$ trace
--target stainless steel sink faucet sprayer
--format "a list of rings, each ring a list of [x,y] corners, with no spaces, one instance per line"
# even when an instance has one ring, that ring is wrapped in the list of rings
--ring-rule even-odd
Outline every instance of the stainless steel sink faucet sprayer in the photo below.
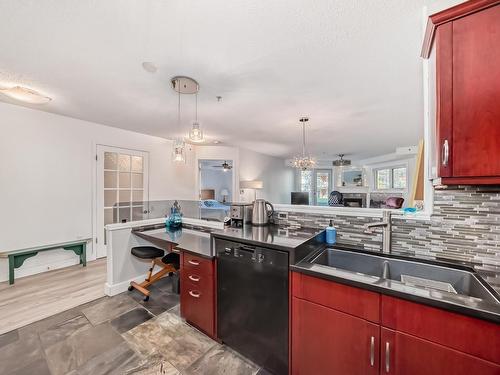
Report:
[[[382,220],[383,221],[370,223],[365,225],[365,233],[373,233],[373,228],[379,227],[383,227],[382,238],[382,253],[390,253],[391,251],[392,224],[391,217],[391,211],[387,210],[384,210]]]

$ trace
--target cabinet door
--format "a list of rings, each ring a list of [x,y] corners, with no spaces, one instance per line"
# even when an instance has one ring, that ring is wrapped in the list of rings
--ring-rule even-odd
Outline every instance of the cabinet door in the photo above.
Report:
[[[292,374],[301,375],[320,375],[347,374],[351,375],[364,374],[379,374],[379,337],[380,327],[365,320],[310,302],[294,297],[292,303]]]
[[[500,6],[495,6],[487,9],[453,21],[453,87],[452,91],[453,105],[453,173],[454,177],[491,176],[500,176]]]
[[[381,328],[381,367],[380,374],[385,375],[440,375],[444,374],[463,375],[479,374],[484,375],[500,375],[500,366],[495,364],[472,356],[419,338],[396,331],[390,330],[385,328]]]

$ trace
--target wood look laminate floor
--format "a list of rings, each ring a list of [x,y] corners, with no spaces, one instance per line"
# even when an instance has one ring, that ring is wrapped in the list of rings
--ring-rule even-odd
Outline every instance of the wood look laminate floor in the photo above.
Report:
[[[87,268],[78,265],[17,279],[14,285],[9,285],[7,281],[0,283],[0,334],[8,332],[86,303],[95,300],[104,296],[104,286],[106,275],[106,260],[103,259],[87,263]]]

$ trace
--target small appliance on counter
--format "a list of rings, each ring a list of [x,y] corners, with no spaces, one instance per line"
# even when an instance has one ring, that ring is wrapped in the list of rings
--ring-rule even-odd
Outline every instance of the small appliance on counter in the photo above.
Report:
[[[256,225],[258,226],[265,225],[269,224],[269,221],[272,216],[274,212],[274,208],[271,203],[263,199],[256,199],[253,204],[252,221],[252,225]],[[270,209],[267,209],[269,205]]]
[[[252,203],[235,202],[230,204],[230,213],[231,225],[237,227],[241,227],[245,224],[252,223]]]

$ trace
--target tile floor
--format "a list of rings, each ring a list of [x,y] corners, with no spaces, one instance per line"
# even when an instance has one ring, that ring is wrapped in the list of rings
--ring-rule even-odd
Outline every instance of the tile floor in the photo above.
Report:
[[[0,336],[0,375],[64,375],[135,374],[148,375],[173,374],[241,375],[266,373],[254,364],[230,349],[212,340],[184,322],[179,316],[179,296],[171,292],[171,281],[167,278],[154,285],[152,296],[148,302],[144,302],[138,292],[128,292],[112,297],[104,297],[7,333]]]

